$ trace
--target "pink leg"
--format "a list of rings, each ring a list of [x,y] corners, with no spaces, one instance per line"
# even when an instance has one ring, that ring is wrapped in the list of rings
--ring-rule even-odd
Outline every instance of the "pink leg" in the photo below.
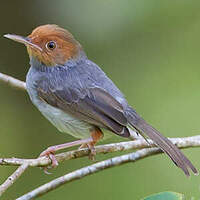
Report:
[[[80,147],[81,148],[86,148],[86,147],[90,149],[89,159],[94,160],[95,160],[96,152],[95,148],[94,147],[97,142],[101,139],[103,138],[103,134],[101,130],[100,129],[96,127],[95,129],[91,131],[91,137],[93,140],[91,142],[82,144]]]
[[[91,138],[79,140],[71,142],[58,145],[48,147],[47,149],[40,154],[40,157],[45,156],[49,156],[52,161],[52,167],[56,167],[58,164],[57,160],[56,159],[54,154],[56,151],[71,147],[79,145],[88,144],[93,142],[93,138],[91,136]]]
[[[86,139],[79,140],[71,142],[58,145],[48,147],[47,149],[40,154],[40,157],[44,156],[48,156],[51,159],[52,163],[52,167],[56,167],[58,164],[57,159],[56,161],[55,155],[54,155],[56,151],[71,147],[79,145],[81,145],[81,147],[88,147],[90,149],[91,153],[89,157],[89,158],[94,159],[94,157],[96,154],[94,146],[103,136],[103,134],[99,128],[94,128],[94,130],[91,130],[91,137]]]

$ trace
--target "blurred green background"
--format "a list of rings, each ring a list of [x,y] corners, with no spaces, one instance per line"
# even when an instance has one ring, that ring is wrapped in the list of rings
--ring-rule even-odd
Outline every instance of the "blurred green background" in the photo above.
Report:
[[[162,1],[153,0],[149,1],[141,0],[67,0],[60,0],[56,1],[42,0],[28,1],[23,0],[19,1],[1,1],[0,25],[0,71],[18,78],[24,80],[29,67],[29,60],[25,48],[21,45],[3,38],[3,34],[12,33],[27,35],[36,27],[43,24],[54,23],[68,29],[81,43],[90,59],[98,64],[112,79],[123,92],[132,106],[148,121],[165,135],[169,137],[179,137],[196,135],[200,133],[200,40],[200,1],[176,0],[172,1],[168,0]],[[67,199],[79,199],[83,200],[94,199],[98,200],[105,199],[138,199],[157,192],[170,190],[186,194],[187,199],[200,197],[200,178],[193,175],[188,179],[165,155],[159,155],[142,160],[132,164],[131,163],[110,169],[66,185],[40,198],[44,200]],[[24,157],[28,158],[37,157],[47,146],[75,140],[71,136],[59,133],[39,112],[32,104],[25,92],[15,90],[0,82],[0,157]],[[35,168],[30,169],[2,196],[4,200],[13,199],[55,178],[92,163],[87,158],[83,158],[63,163],[49,175],[44,174],[42,170]],[[199,149],[187,149],[185,153],[199,169]],[[4,181],[15,168],[2,166],[0,170],[0,182]],[[103,143],[122,141],[123,139],[114,136]],[[119,154],[97,155],[97,161]]]

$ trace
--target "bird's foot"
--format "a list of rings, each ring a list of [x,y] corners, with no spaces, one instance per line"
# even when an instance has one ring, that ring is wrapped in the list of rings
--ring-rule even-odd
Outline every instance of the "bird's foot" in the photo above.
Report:
[[[90,143],[86,144],[82,144],[79,148],[79,149],[88,148],[90,152],[88,156],[89,159],[93,161],[95,161],[96,151],[95,146],[94,148],[94,144]]]
[[[94,130],[91,131],[91,137],[92,141],[89,142],[81,145],[79,148],[80,149],[84,148],[88,148],[90,151],[89,156],[88,156],[90,160],[94,160],[93,161],[95,160],[96,152],[95,145],[99,140],[103,138],[103,134],[101,130],[99,128],[95,127]]]
[[[81,145],[93,142],[93,138],[87,138],[89,139],[84,139],[71,142],[66,143],[53,146],[48,147],[45,151],[42,152],[39,157],[43,157],[44,156],[48,157],[51,161],[51,165],[49,166],[44,168],[46,174],[47,172],[47,168],[49,169],[50,168],[54,168],[58,166],[58,161],[56,160],[55,153],[56,151],[71,147],[79,145]]]
[[[90,151],[89,156],[88,156],[90,160],[95,161],[96,155],[96,150],[94,146],[94,145],[89,144],[88,147]]]
[[[67,143],[57,145],[48,147],[46,150],[41,153],[39,157],[46,156],[51,160],[51,166],[48,167],[49,168],[56,168],[54,167],[58,166],[58,161],[56,160],[55,153],[56,151],[71,147],[79,145],[81,145],[81,147],[79,148],[88,147],[90,150],[89,159],[94,160],[95,160],[96,151],[94,147],[94,146],[103,136],[103,134],[99,128],[95,128],[95,129],[91,131],[91,137],[86,139],[79,140]],[[44,169],[46,173],[47,171],[47,167],[46,166]]]
[[[44,156],[48,157],[51,161],[51,166],[47,168],[54,168],[58,166],[58,162],[55,156],[55,152],[56,150],[52,147],[50,147],[48,148],[39,155],[39,157],[43,157]]]

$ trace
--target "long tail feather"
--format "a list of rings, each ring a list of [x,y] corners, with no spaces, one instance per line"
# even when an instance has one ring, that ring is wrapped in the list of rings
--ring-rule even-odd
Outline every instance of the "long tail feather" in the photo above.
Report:
[[[127,114],[128,121],[130,125],[146,134],[150,139],[154,141],[157,146],[168,155],[177,166],[183,170],[186,175],[187,176],[191,175],[190,174],[188,169],[190,168],[194,173],[194,174],[198,174],[198,172],[196,168],[193,165],[186,157],[170,140],[165,137],[158,131],[151,126],[143,119],[131,108],[129,108],[126,114]]]

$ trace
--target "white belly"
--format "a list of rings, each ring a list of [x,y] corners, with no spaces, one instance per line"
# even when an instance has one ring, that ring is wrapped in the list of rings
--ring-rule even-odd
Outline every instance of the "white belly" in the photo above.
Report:
[[[77,138],[84,139],[90,137],[90,130],[93,126],[83,121],[81,121],[66,113],[61,110],[50,105],[38,98],[37,94],[32,90],[28,90],[30,97],[33,103],[48,120],[60,131],[66,133],[67,133]]]
[[[59,131],[67,133],[77,138],[81,138],[82,139],[90,137],[90,131],[89,131],[92,127],[93,126],[89,124],[79,120],[64,112],[59,109],[58,109],[47,104],[43,105],[40,105],[38,108],[41,112]]]

